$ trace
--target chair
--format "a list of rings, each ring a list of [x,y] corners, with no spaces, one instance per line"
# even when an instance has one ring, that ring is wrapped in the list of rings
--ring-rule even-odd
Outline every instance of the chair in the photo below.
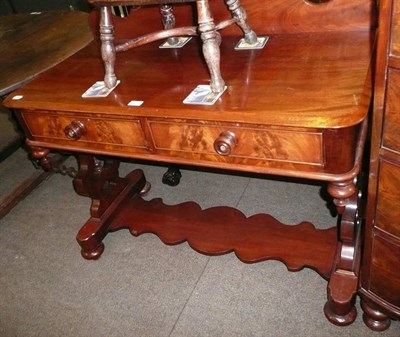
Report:
[[[116,56],[116,52],[125,51],[132,48],[158,40],[168,38],[170,44],[176,43],[176,37],[181,36],[194,36],[199,34],[203,43],[203,54],[211,77],[210,82],[211,90],[215,93],[219,93],[224,90],[225,84],[220,71],[220,52],[219,47],[221,39],[218,30],[225,28],[234,23],[235,23],[243,30],[245,43],[250,45],[255,45],[259,42],[257,36],[247,23],[247,18],[246,13],[241,5],[239,0],[223,0],[232,14],[232,18],[223,21],[216,25],[212,16],[208,0],[169,0],[167,4],[160,0],[87,0],[93,6],[99,8],[100,14],[100,22],[99,26],[101,43],[101,52],[105,70],[104,82],[107,87],[111,88],[115,86],[117,82],[117,78],[114,71],[114,67]],[[140,36],[118,45],[114,45],[114,30],[111,10],[113,6],[145,6],[148,5],[161,5],[161,14],[164,30],[159,31]],[[197,5],[198,19],[197,17],[198,26],[175,28],[175,19],[172,12],[172,8],[170,4],[189,2],[195,1]]]

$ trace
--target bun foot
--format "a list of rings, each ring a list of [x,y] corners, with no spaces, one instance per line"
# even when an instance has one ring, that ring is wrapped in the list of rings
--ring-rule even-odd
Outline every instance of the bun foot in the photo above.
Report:
[[[96,247],[96,249],[90,251],[82,249],[81,252],[82,257],[88,260],[95,260],[99,259],[103,252],[105,247],[103,243],[100,244],[100,245]]]
[[[352,324],[355,320],[357,316],[357,311],[355,307],[353,306],[348,314],[340,315],[334,312],[331,308],[329,302],[327,302],[324,307],[324,312],[327,319],[332,323],[339,326],[346,326]]]
[[[363,320],[366,326],[371,329],[371,330],[380,332],[383,331],[387,330],[390,326],[391,324],[391,320],[386,318],[387,319],[381,320],[375,320],[364,313],[363,316]]]
[[[365,301],[361,301],[361,306],[364,312],[363,315],[363,320],[366,326],[372,330],[375,331],[383,331],[389,328],[391,324],[391,319],[386,315],[380,311],[375,308],[373,308],[366,303]]]
[[[147,195],[151,188],[151,184],[150,183],[146,181],[145,185],[141,191],[140,190],[139,195],[143,197]]]

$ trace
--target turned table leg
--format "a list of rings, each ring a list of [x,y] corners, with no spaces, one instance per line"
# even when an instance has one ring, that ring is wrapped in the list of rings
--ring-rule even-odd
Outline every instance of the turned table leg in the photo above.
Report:
[[[52,169],[52,163],[48,155],[51,151],[48,149],[38,147],[30,146],[28,145],[31,151],[32,158],[38,161],[40,166],[46,171],[51,171]]]
[[[357,313],[355,306],[354,307],[358,286],[358,279],[360,263],[360,242],[361,222],[360,217],[361,196],[357,187],[354,181],[329,183],[328,191],[334,198],[334,202],[339,213],[338,226],[338,243],[336,257],[330,279],[328,285],[328,300],[324,308],[324,312],[329,321],[337,325],[349,325],[355,320]]]
[[[77,235],[77,240],[82,249],[81,254],[86,259],[96,259],[100,257],[104,249],[104,245],[102,241],[107,234],[113,218],[130,198],[135,195],[141,195],[147,192],[150,186],[146,181],[142,171],[136,170],[124,178],[119,177],[119,160],[107,158],[102,161],[97,160],[94,156],[86,155],[79,155],[79,171],[73,182],[76,191],[79,195],[90,197],[92,201],[90,210],[91,218],[86,222]]]

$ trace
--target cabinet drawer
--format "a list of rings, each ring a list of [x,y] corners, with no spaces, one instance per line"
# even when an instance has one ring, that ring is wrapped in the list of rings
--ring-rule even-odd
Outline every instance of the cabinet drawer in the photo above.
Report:
[[[398,1],[393,1],[392,23],[391,32],[390,51],[391,55],[396,57],[400,57],[400,2]]]
[[[269,128],[262,128],[227,125],[203,125],[199,123],[181,122],[174,122],[174,123],[150,120],[149,125],[155,146],[157,150],[177,151],[183,153],[197,153],[209,155],[220,155],[220,157],[228,157],[245,160],[250,159],[284,161],[288,162],[303,163],[314,165],[323,165],[323,154],[322,147],[323,139],[322,132],[317,132],[293,130],[284,130]],[[224,151],[224,138],[226,135],[230,135],[234,138],[232,147],[228,144],[230,148],[225,155],[221,155],[215,146],[216,142],[222,141],[222,151]]]
[[[65,141],[74,142],[77,144],[88,143],[94,143],[104,145],[119,145],[133,147],[145,147],[145,140],[141,128],[140,123],[138,119],[133,119],[129,120],[125,119],[121,120],[107,118],[107,120],[100,118],[90,118],[77,115],[62,115],[44,112],[23,112],[22,117],[31,136],[34,140],[57,142],[65,143]],[[85,131],[75,139],[68,138],[64,130],[74,122],[78,122],[84,127]]]
[[[400,86],[400,70],[390,69],[388,78],[387,99],[387,103],[385,111],[384,125],[383,134],[383,146],[390,149],[395,151],[400,152]]]
[[[376,218],[375,225],[383,230],[400,238],[400,188],[399,190],[400,182],[400,166],[398,166],[389,162],[382,160],[380,164],[377,195]]]
[[[386,301],[400,308],[400,268],[397,267],[400,265],[400,246],[386,240],[376,235],[373,240],[373,245],[371,265],[371,279],[370,288],[372,292]]]

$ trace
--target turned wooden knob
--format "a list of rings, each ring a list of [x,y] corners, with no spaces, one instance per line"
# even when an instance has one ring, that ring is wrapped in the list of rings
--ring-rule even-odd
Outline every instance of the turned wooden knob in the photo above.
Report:
[[[214,148],[217,153],[221,155],[230,155],[232,151],[233,151],[237,144],[237,140],[235,135],[233,132],[229,131],[223,131],[220,135],[214,142]]]
[[[77,120],[73,120],[69,125],[65,127],[64,132],[66,136],[70,139],[74,140],[78,140],[81,136],[86,134],[86,130],[85,125],[81,122]]]

